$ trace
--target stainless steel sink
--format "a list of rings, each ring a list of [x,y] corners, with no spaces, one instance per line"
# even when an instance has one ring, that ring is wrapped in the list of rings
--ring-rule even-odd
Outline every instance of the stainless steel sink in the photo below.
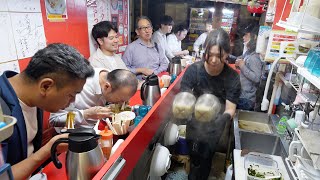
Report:
[[[234,125],[235,147],[236,149],[245,150],[264,153],[274,155],[283,156],[283,147],[279,137],[278,136],[269,116],[265,113],[246,111],[239,110],[234,118]],[[262,129],[268,129],[266,130],[262,130],[258,127],[252,128],[248,128],[243,126],[242,122],[251,125],[258,125],[262,127]],[[238,126],[240,121],[240,127]]]

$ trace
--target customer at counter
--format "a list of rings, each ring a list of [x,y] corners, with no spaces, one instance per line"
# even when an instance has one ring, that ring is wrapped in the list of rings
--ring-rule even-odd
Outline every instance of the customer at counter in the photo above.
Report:
[[[56,140],[60,138],[66,138],[68,134],[59,135],[52,138],[48,143],[41,147],[42,139],[42,133],[43,110],[51,112],[55,112],[62,108],[67,107],[74,99],[77,93],[81,92],[82,88],[86,81],[86,78],[92,76],[94,72],[88,61],[74,48],[64,44],[50,44],[45,48],[38,51],[32,58],[25,70],[19,74],[12,71],[6,71],[0,77],[0,93],[4,103],[0,105],[7,110],[6,114],[13,116],[17,119],[12,136],[1,143],[4,158],[6,163],[11,163],[14,179],[27,179],[43,163],[50,157],[50,153],[51,147]],[[59,147],[60,150],[66,149]]]
[[[226,59],[230,52],[230,42],[228,34],[223,29],[218,29],[209,33],[206,42],[207,46],[203,58],[204,61],[197,62],[189,66],[184,75],[181,82],[181,91],[193,92],[196,98],[205,93],[210,93],[218,97],[222,105],[226,105],[222,114],[217,117],[214,121],[206,122],[199,122],[193,119],[193,120],[187,122],[187,132],[186,136],[190,153],[191,167],[189,175],[189,179],[204,180],[208,178],[211,168],[212,159],[221,136],[225,128],[227,123],[229,123],[235,112],[241,90],[239,76],[236,72],[225,63]],[[206,138],[199,139],[199,137],[204,137]]]
[[[152,36],[152,40],[164,49],[164,50],[166,57],[168,60],[169,61],[175,56],[169,48],[167,42],[167,38],[166,34],[171,33],[174,23],[174,22],[171,16],[166,15],[160,18],[160,26],[158,30],[154,32]]]
[[[200,45],[203,51],[205,49],[204,44],[206,39],[208,35],[212,30],[212,20],[207,20],[205,23],[205,28],[206,32],[202,33],[196,40],[193,46],[193,50],[198,54],[200,49]]]
[[[243,37],[244,41],[245,51],[244,55],[239,57],[236,61],[235,64],[240,70],[241,92],[240,98],[238,104],[238,109],[249,110],[254,110],[256,99],[256,92],[258,88],[262,73],[263,63],[260,58],[260,54],[255,52],[258,28],[253,27],[249,29],[247,28]]]
[[[112,24],[111,22],[107,21],[102,21],[94,25],[94,26],[92,30],[92,36],[95,40],[99,46],[95,53],[91,56],[90,56],[89,60],[91,65],[96,68],[104,68],[108,70],[109,71],[111,71],[115,69],[127,69],[126,65],[125,65],[120,56],[120,55],[115,54],[118,48],[119,39],[118,35],[118,31],[117,27]]]
[[[157,75],[162,72],[167,70],[169,64],[166,58],[164,53],[164,49],[159,45],[151,40],[152,34],[152,28],[153,30],[152,24],[148,17],[142,16],[137,18],[136,23],[136,32],[139,37],[137,40],[128,45],[122,58],[129,70],[137,75],[138,79],[142,79],[143,75],[147,76],[153,73]]]
[[[95,72],[93,78],[88,78],[85,84],[81,93],[77,94],[76,98],[74,103],[67,108],[56,113],[50,113],[50,125],[57,127],[64,127],[66,122],[67,116],[68,111],[72,111],[75,115],[75,127],[80,127],[93,128],[97,121],[102,118],[111,117],[112,113],[111,109],[109,107],[105,107],[106,103],[120,103],[128,101],[136,92],[138,82],[136,76],[128,70],[118,69],[109,72],[105,69],[95,68]]]
[[[168,35],[167,39],[167,43],[168,49],[172,52],[174,56],[182,56],[189,55],[189,51],[187,50],[182,50],[181,46],[181,42],[186,36],[188,32],[188,28],[184,25],[178,25],[175,29],[173,34]]]

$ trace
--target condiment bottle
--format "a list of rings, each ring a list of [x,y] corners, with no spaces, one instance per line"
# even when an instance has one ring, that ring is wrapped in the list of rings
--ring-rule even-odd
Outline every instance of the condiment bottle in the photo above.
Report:
[[[105,158],[108,159],[109,159],[111,151],[113,144],[113,134],[111,130],[109,130],[106,126],[104,130],[100,132],[101,137],[100,138],[100,143],[101,141],[100,145],[103,152]]]

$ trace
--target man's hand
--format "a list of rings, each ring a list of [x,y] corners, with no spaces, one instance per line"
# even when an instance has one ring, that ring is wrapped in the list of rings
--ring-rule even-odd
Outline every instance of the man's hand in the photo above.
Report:
[[[64,134],[60,134],[55,136],[51,139],[50,140],[46,145],[49,149],[50,148],[49,150],[51,150],[52,145],[53,145],[55,141],[61,138],[68,138],[68,135],[70,135],[66,133]],[[68,144],[64,143],[62,143],[58,145],[57,149],[57,153],[59,153],[66,152],[68,149]]]
[[[184,50],[182,51],[183,55],[189,55],[189,51],[188,50]]]
[[[237,67],[241,68],[243,68],[241,67],[245,65],[245,61],[242,59],[237,59],[235,63],[235,66],[239,66]]]
[[[84,119],[94,119],[98,120],[104,118],[111,117],[111,116],[113,113],[109,107],[95,106],[96,107],[92,107],[88,109],[84,110],[83,117],[84,115]]]
[[[141,73],[148,76],[152,74],[153,72],[153,70],[146,68],[141,68]]]

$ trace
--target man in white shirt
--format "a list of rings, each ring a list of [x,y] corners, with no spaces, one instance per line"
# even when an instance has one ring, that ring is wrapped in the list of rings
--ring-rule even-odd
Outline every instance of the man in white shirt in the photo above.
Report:
[[[194,44],[193,49],[198,55],[200,47],[200,45],[203,51],[205,49],[204,44],[208,34],[212,31],[213,27],[212,29],[212,22],[211,20],[207,20],[205,23],[205,28],[206,32],[202,33],[197,39]]]
[[[180,56],[189,55],[189,51],[187,50],[182,50],[181,46],[181,42],[186,36],[188,32],[188,28],[186,26],[182,25],[179,25],[175,28],[174,33],[170,34],[167,38],[167,42],[169,50],[173,53],[174,56]]]
[[[94,25],[94,26],[92,30],[92,36],[95,40],[99,46],[97,50],[89,59],[91,65],[96,68],[104,68],[108,70],[109,71],[111,71],[115,69],[127,69],[126,65],[125,65],[120,56],[120,55],[115,54],[118,48],[119,39],[118,36],[118,31],[117,27],[112,24],[111,22],[107,21],[102,21]]]
[[[85,84],[81,93],[77,94],[74,104],[72,104],[67,108],[56,113],[51,113],[49,121],[51,126],[58,127],[64,127],[66,120],[68,111],[73,111],[75,114],[75,128],[80,127],[93,128],[97,120],[108,117],[111,117],[112,113],[111,109],[109,107],[105,107],[106,103],[120,103],[128,101],[136,92],[138,82],[136,76],[128,70],[118,69],[109,72],[105,69],[99,68],[95,68],[95,73],[92,78],[88,78]]]
[[[156,31],[153,33],[152,38],[153,42],[157,43],[163,49],[164,49],[165,54],[168,60],[168,63],[174,56],[173,54],[168,47],[167,42],[166,34],[171,33],[172,28],[174,24],[172,17],[166,15],[162,17],[160,21],[160,28]]]

